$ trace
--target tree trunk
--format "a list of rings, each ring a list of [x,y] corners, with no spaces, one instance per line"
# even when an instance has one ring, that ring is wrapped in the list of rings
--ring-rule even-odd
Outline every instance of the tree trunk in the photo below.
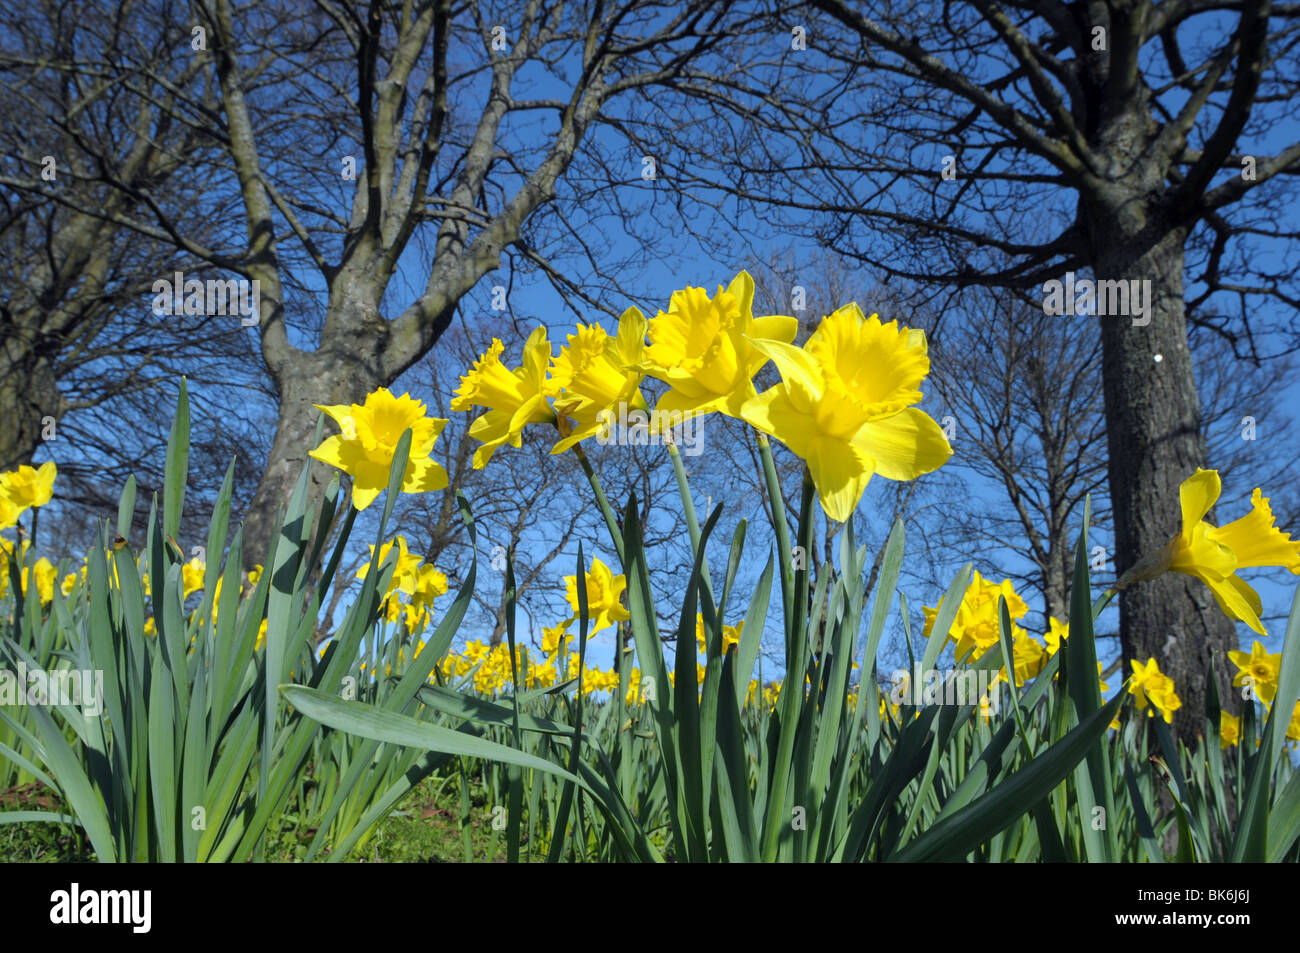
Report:
[[[311,459],[307,454],[315,447],[314,434],[319,412],[314,405],[361,403],[369,392],[385,384],[357,358],[321,350],[313,353],[300,353],[278,378],[279,406],[276,432],[265,469],[245,520],[243,559],[246,568],[265,563],[282,508],[287,506],[305,464],[310,463],[308,498],[318,503],[335,472],[333,468]],[[345,478],[342,506],[350,504],[350,492]],[[335,425],[327,419],[325,437],[338,431]]]
[[[60,417],[62,399],[48,358],[25,348],[13,355],[6,352],[19,349],[19,342],[11,338],[0,342],[3,347],[0,357],[0,472],[12,470],[21,465],[31,465],[36,449],[41,445],[44,417]]]
[[[1114,514],[1116,567],[1120,575],[1142,557],[1163,547],[1181,528],[1179,484],[1206,463],[1198,397],[1186,332],[1183,297],[1184,229],[1165,227],[1158,210],[1146,207],[1142,232],[1124,241],[1124,222],[1114,219],[1094,231],[1094,266],[1096,279],[1149,279],[1151,290],[1149,324],[1135,325],[1129,316],[1100,317],[1103,351],[1103,381],[1108,437],[1110,494]],[[1230,698],[1225,652],[1236,647],[1235,626],[1222,615],[1206,586],[1189,576],[1169,573],[1121,593],[1120,626],[1125,678],[1131,671],[1130,661],[1156,658],[1162,671],[1173,679],[1183,707],[1174,714],[1174,732],[1190,745],[1203,729],[1206,675],[1213,650],[1222,699]]]

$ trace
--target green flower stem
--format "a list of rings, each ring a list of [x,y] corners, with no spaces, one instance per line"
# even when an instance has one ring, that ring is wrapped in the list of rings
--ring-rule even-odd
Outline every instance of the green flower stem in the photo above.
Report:
[[[701,536],[686,473],[679,449],[675,444],[668,444],[668,450],[673,465],[691,540],[693,552],[699,549]],[[711,578],[706,555],[701,560],[701,567],[705,585],[712,601],[714,595],[711,583]]]
[[[1100,614],[1115,597],[1118,593],[1118,589],[1112,586],[1105,591],[1093,604],[1091,608],[1091,613],[1094,623]]]
[[[597,504],[603,515],[621,565],[625,570],[623,537],[616,517],[603,490],[601,483],[580,444],[576,444],[572,447],[592,488]]]
[[[781,572],[784,616],[788,632],[793,606],[794,575],[789,531],[782,494],[772,455],[770,442],[765,434],[756,433],[765,480],[766,491],[771,508],[774,530],[776,535]]]

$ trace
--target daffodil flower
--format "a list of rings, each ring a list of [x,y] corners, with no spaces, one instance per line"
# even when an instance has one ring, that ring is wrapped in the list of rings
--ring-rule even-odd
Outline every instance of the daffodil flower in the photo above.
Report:
[[[1269,654],[1262,643],[1255,639],[1250,653],[1235,650],[1228,653],[1230,660],[1239,670],[1233,679],[1232,684],[1238,687],[1249,685],[1255,697],[1267,705],[1271,705],[1276,693],[1282,658],[1281,653]]]
[[[552,449],[551,453],[561,453],[580,441],[607,429],[609,417],[619,418],[621,404],[625,415],[635,411],[645,411],[648,406],[639,388],[642,374],[639,368],[644,358],[646,321],[637,308],[629,308],[620,318],[617,336],[610,336],[599,324],[579,325],[557,357],[553,359],[547,392],[555,398],[554,408],[562,437]]]
[[[983,579],[977,570],[963,595],[948,634],[949,639],[956,642],[955,657],[959,661],[969,656],[970,661],[978,660],[984,653],[999,643],[1000,635],[998,616],[999,597],[1006,599],[1009,615],[1013,623],[1028,614],[1028,606],[1014,590],[1010,578],[998,583]],[[925,622],[923,638],[929,638],[943,600],[935,608],[923,607]],[[1013,638],[1024,631],[1017,626],[1013,626]]]
[[[1239,519],[1218,528],[1203,519],[1222,493],[1218,471],[1199,469],[1180,486],[1182,529],[1164,549],[1143,559],[1123,576],[1115,588],[1121,589],[1141,580],[1153,578],[1168,570],[1195,576],[1207,585],[1220,608],[1228,617],[1244,622],[1260,635],[1268,634],[1259,619],[1263,604],[1255,590],[1235,573],[1242,568],[1273,566],[1286,568],[1294,574],[1300,574],[1300,542],[1277,529],[1268,498],[1263,498],[1259,487],[1252,492],[1252,510]]]
[[[345,472],[353,478],[352,503],[357,510],[365,510],[386,487],[397,446],[405,430],[411,429],[412,435],[407,464],[400,487],[401,492],[414,493],[434,491],[446,487],[448,480],[445,469],[431,457],[435,442],[448,420],[426,416],[424,403],[405,394],[397,398],[383,387],[367,396],[364,405],[316,405],[340,426],[342,433],[328,437],[310,456]]]
[[[1063,641],[1069,637],[1069,623],[1064,623],[1052,616],[1049,620],[1049,631],[1043,635],[1049,658],[1058,652]]]
[[[10,500],[6,495],[0,492],[0,530],[11,528],[17,523],[23,511]]]
[[[731,645],[739,645],[743,629],[744,621],[742,620],[735,625],[722,625],[722,645],[721,654],[725,657]],[[697,613],[697,618],[695,635],[699,654],[703,655],[707,654],[707,640],[702,613]]]
[[[1220,728],[1220,748],[1224,749],[1238,745],[1240,740],[1240,717],[1221,711]]]
[[[489,348],[461,380],[461,385],[451,403],[451,410],[462,411],[477,406],[487,410],[470,424],[469,435],[483,443],[475,452],[473,463],[475,470],[485,467],[498,448],[508,443],[515,448],[520,448],[523,428],[529,424],[553,421],[556,417],[547,401],[547,367],[552,355],[545,326],[537,326],[524,345],[522,366],[511,370],[500,359],[504,349],[502,342],[494,338]]]
[[[206,564],[196,556],[181,566],[183,590],[183,599],[187,599],[192,594],[203,589]]]
[[[772,358],[784,381],[743,405],[742,417],[758,429],[777,438],[807,463],[822,506],[828,517],[843,522],[851,517],[873,473],[892,480],[911,480],[941,467],[953,452],[937,422],[914,406],[922,397],[919,387],[930,366],[924,332],[881,322],[877,314],[865,319],[855,302],[826,317],[803,348],[769,340],[753,339],[753,347]]]
[[[669,309],[649,321],[649,345],[645,351],[645,372],[671,385],[657,403],[656,414],[697,415],[717,411],[739,418],[745,403],[757,395],[752,379],[769,357],[754,345],[761,340],[788,344],[793,341],[798,327],[797,319],[789,316],[752,316],[754,281],[748,273],[742,270],[724,290],[721,286],[711,299],[703,288],[689,287],[672,293]]]
[[[41,557],[33,566],[23,568],[21,578],[22,590],[25,596],[28,591],[30,583],[34,580],[42,605],[52,603],[55,584],[58,579],[58,570],[47,558]]]
[[[54,482],[57,476],[57,467],[53,461],[48,461],[39,468],[23,465],[12,471],[0,473],[0,529],[12,528],[27,509],[45,505],[52,499]]]
[[[630,619],[630,613],[621,605],[620,596],[626,588],[626,575],[616,575],[597,557],[592,562],[591,570],[585,574],[590,633],[594,634],[618,622]],[[571,624],[578,619],[579,607],[576,576],[565,576],[566,598],[574,614],[567,624]]]
[[[404,536],[398,535],[391,540],[380,546],[377,563],[380,568],[384,565],[395,545],[397,549],[397,561],[385,597],[399,592],[408,596],[415,592],[419,576],[419,568],[422,561],[420,557],[409,552],[407,542]],[[356,573],[356,578],[363,581],[368,577],[370,564],[367,560]],[[373,560],[375,549],[373,544],[369,547]]]
[[[1172,679],[1160,672],[1155,658],[1149,658],[1144,666],[1135,660],[1131,662],[1133,671],[1128,690],[1135,698],[1135,705],[1138,710],[1146,709],[1149,718],[1158,710],[1166,723],[1172,723],[1173,712],[1181,707],[1181,701],[1177,695]]]

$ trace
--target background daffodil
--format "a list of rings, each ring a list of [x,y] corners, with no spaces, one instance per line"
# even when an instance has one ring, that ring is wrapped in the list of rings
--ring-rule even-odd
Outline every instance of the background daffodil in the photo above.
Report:
[[[621,605],[620,598],[626,587],[626,575],[616,575],[599,559],[595,557],[590,571],[585,574],[590,630],[592,635],[618,622],[630,619],[630,613]],[[565,625],[571,624],[578,619],[579,607],[576,576],[565,576],[566,598],[575,615]]]
[[[1028,613],[1029,607],[1014,590],[1010,578],[997,583],[984,579],[976,570],[963,596],[948,634],[949,639],[955,642],[955,659],[962,660],[970,653],[970,661],[977,660],[988,650],[999,643],[1000,635],[998,616],[999,597],[1006,600],[1009,617],[1013,620],[1013,638],[1029,635],[1014,623]],[[925,618],[923,637],[928,641],[942,603],[942,597],[936,607],[922,607]]]
[[[1253,588],[1236,575],[1237,569],[1278,565],[1300,575],[1300,540],[1294,540],[1276,527],[1269,500],[1263,497],[1259,487],[1252,492],[1252,511],[1232,522],[1217,528],[1203,519],[1221,495],[1221,480],[1216,470],[1199,469],[1180,486],[1182,529],[1163,550],[1142,560],[1122,577],[1116,588],[1122,589],[1135,582],[1156,577],[1167,570],[1195,576],[1207,585],[1220,608],[1228,617],[1244,622],[1261,635],[1267,634],[1260,620],[1262,601]]]
[[[883,325],[876,314],[866,319],[855,302],[826,317],[803,348],[771,340],[753,340],[754,347],[771,357],[781,373],[783,382],[744,404],[742,415],[754,427],[777,438],[807,463],[822,506],[829,518],[848,521],[874,473],[893,480],[912,480],[943,465],[953,452],[937,422],[912,405],[921,400],[920,385],[930,366],[924,332],[899,326],[895,320]]]
[[[798,325],[797,319],[787,316],[752,316],[754,281],[747,271],[741,271],[724,290],[721,286],[711,299],[703,288],[689,287],[672,293],[668,312],[661,311],[649,323],[649,344],[645,352],[647,373],[669,384],[671,389],[658,400],[656,412],[697,414],[718,411],[740,418],[744,402],[757,395],[752,379],[769,357],[754,346],[756,341],[767,340],[788,344],[794,340]]]
[[[436,440],[448,420],[426,416],[424,403],[405,394],[397,398],[384,387],[367,396],[364,405],[316,405],[340,426],[342,433],[328,438],[309,455],[348,474],[353,478],[352,503],[357,510],[364,510],[386,488],[397,445],[406,429],[413,430],[406,469],[400,489],[406,493],[428,492],[444,488],[448,482],[446,470],[430,457]]]
[[[1282,653],[1269,654],[1262,643],[1255,639],[1250,653],[1235,650],[1228,652],[1230,660],[1239,670],[1233,679],[1232,684],[1238,687],[1249,685],[1256,697],[1266,705],[1271,705],[1276,693],[1282,658]]]
[[[461,379],[461,384],[451,403],[451,410],[463,411],[475,406],[486,408],[487,412],[476,418],[470,426],[469,434],[484,444],[476,450],[473,462],[475,470],[485,467],[497,449],[508,442],[514,448],[520,448],[522,429],[529,424],[553,421],[556,417],[547,401],[547,369],[552,355],[545,326],[539,326],[533,330],[524,346],[521,366],[512,370],[506,367],[500,358],[505,348],[500,340],[494,338],[490,347]]]
[[[1149,718],[1158,710],[1166,723],[1172,723],[1173,714],[1182,704],[1176,693],[1172,679],[1159,671],[1158,664],[1154,658],[1149,658],[1145,665],[1131,661],[1133,671],[1128,690],[1135,699],[1135,705],[1138,710],[1146,709]]]
[[[38,468],[27,465],[23,465],[12,471],[0,473],[0,530],[12,527],[27,509],[45,505],[52,499],[54,482],[57,476],[57,465],[52,461],[47,461]]]

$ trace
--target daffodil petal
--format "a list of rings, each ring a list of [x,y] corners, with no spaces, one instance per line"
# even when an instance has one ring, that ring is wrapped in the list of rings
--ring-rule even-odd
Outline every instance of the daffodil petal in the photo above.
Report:
[[[952,456],[952,449],[939,425],[926,413],[916,408],[907,408],[894,416],[864,423],[852,441],[872,462],[875,472],[888,479],[900,481],[912,480],[941,466]]]
[[[794,403],[809,410],[821,399],[824,387],[821,371],[814,357],[801,348],[779,341],[750,337],[749,342],[757,350],[771,359],[778,369]]]
[[[788,344],[793,342],[798,330],[798,319],[794,317],[781,315],[772,315],[753,318],[750,331],[750,337],[773,340]]]
[[[852,516],[872,475],[871,460],[854,445],[825,439],[816,442],[806,461],[822,507],[829,517],[841,522],[847,522]]]
[[[1221,493],[1221,481],[1217,471],[1198,468],[1197,472],[1182,483],[1180,487],[1180,499],[1182,514],[1182,530],[1184,539],[1190,543],[1192,530],[1205,516],[1214,505]]]
[[[810,424],[809,416],[796,407],[790,399],[785,384],[776,386],[748,401],[743,405],[741,417],[757,429],[778,439],[800,458],[807,459],[813,451],[815,431]]]
[[[1237,575],[1229,575],[1223,578],[1215,579],[1207,575],[1199,575],[1210,590],[1221,610],[1225,615],[1243,622],[1260,635],[1268,636],[1258,616],[1262,611],[1262,602],[1255,590]]]

